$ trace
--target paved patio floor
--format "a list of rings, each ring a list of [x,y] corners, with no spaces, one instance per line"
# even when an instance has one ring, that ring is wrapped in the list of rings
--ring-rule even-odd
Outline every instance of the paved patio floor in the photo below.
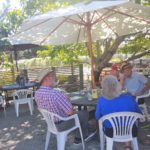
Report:
[[[4,110],[0,109],[0,150],[44,150],[45,139],[46,133],[46,124],[41,115],[38,111],[36,107],[35,108],[34,113],[31,117],[30,115],[27,106],[21,106],[20,112],[20,116],[17,118],[15,113],[15,109],[12,103],[6,110],[6,117],[4,117],[3,111]],[[86,143],[86,150],[100,150],[99,141],[96,135],[92,140]],[[68,138],[66,145],[66,150],[82,150],[82,149],[81,145],[74,145],[73,142],[73,134],[70,134]],[[54,135],[52,135],[49,146],[49,149],[54,150],[56,150],[56,139]],[[144,145],[139,142],[139,149],[142,150],[150,150],[150,145]],[[123,144],[117,143],[115,143],[114,148],[114,150],[122,150],[124,149]],[[150,135],[150,122],[143,124],[146,128],[146,133]],[[149,123],[149,128],[144,125],[148,125]],[[143,133],[143,130],[139,132]]]

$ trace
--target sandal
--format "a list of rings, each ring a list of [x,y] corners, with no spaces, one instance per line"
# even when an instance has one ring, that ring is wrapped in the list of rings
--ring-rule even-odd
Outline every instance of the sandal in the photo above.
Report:
[[[125,148],[124,146],[125,150],[132,150],[132,147],[130,146],[125,146]]]

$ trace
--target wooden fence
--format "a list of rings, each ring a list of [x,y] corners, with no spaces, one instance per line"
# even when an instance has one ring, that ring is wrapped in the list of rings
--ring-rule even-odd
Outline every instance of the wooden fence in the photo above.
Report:
[[[0,70],[0,86],[7,85],[5,84],[10,84],[15,82],[15,79],[18,74],[18,72],[11,73],[13,72],[11,70],[7,71],[8,70],[4,71]]]
[[[34,81],[36,79],[40,72],[44,70],[45,69],[50,69],[55,70],[56,74],[56,75],[60,81],[60,82],[62,85],[67,87],[67,84],[72,84],[66,89],[70,89],[71,85],[73,89],[73,86],[79,89],[82,89],[83,87],[83,66],[82,64],[80,65],[70,66],[56,67],[38,68],[31,69],[27,69],[28,75],[28,77],[30,81]],[[18,74],[19,73],[15,71],[14,75],[11,71],[0,71],[0,85],[2,86],[8,84],[14,83],[16,78]]]

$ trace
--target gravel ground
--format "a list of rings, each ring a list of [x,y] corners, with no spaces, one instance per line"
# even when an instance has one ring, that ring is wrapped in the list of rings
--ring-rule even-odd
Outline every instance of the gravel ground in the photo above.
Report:
[[[46,133],[46,124],[41,115],[35,106],[34,114],[31,117],[26,105],[20,107],[20,115],[17,119],[15,112],[15,110],[13,104],[10,104],[10,106],[6,108],[6,117],[4,117],[3,111],[4,110],[0,109],[0,150],[44,150],[45,139]],[[98,136],[95,136],[92,140],[86,143],[86,150],[100,150]],[[82,150],[82,146],[80,145],[74,145],[73,142],[73,134],[70,134],[68,138],[66,145],[66,150]],[[140,125],[145,128],[140,130],[140,132],[139,136],[143,134],[140,133],[144,133],[143,131],[147,132],[145,133],[141,139],[143,139],[145,135],[150,135],[150,122],[147,124],[147,123]],[[54,150],[56,150],[56,140],[55,135],[52,135],[50,140],[49,149]],[[150,150],[150,145],[142,145],[139,141],[139,149],[142,150]],[[114,143],[114,149],[117,150],[123,150],[123,144]],[[149,123],[149,127],[145,126],[148,125]]]

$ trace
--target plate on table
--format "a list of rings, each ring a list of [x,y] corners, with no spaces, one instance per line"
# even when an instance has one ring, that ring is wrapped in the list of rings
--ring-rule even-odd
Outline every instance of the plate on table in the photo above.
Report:
[[[78,91],[76,92],[71,92],[72,95],[79,95],[81,93]]]
[[[74,96],[69,98],[72,100],[75,100],[83,98],[80,96]]]

